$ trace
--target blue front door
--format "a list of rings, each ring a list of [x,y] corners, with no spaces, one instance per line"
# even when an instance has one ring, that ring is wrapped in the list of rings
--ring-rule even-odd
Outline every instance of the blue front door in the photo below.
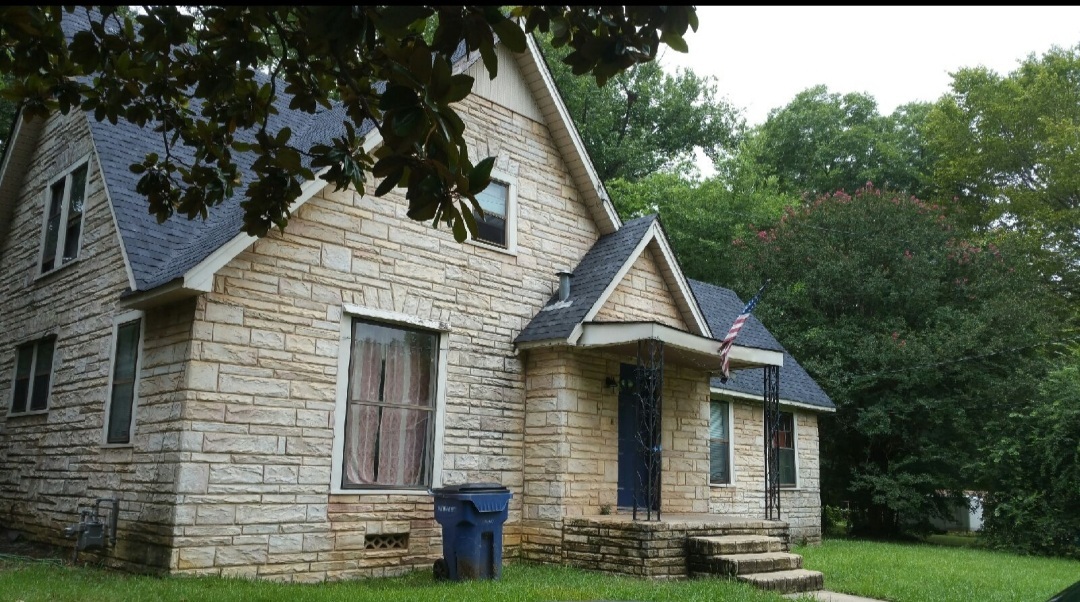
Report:
[[[633,507],[636,495],[639,505],[643,505],[645,500],[644,490],[646,471],[645,454],[642,443],[643,439],[640,416],[640,400],[637,393],[636,365],[622,364],[620,371],[618,407],[618,470],[617,503],[618,507]]]

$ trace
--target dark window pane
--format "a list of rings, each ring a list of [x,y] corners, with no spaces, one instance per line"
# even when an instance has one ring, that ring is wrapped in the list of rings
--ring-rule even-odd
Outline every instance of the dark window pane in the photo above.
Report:
[[[27,398],[29,393],[34,346],[32,345],[24,345],[18,348],[16,360],[16,372],[11,410],[12,414],[26,411]]]
[[[107,436],[107,443],[129,443],[132,412],[132,404],[134,392],[134,382],[127,382],[113,385]]]
[[[84,165],[73,172],[71,176],[71,189],[69,197],[69,210],[64,242],[63,263],[69,261],[78,255],[85,191],[87,167]]]
[[[730,484],[729,456],[729,443],[725,442],[710,441],[710,483],[715,484]]]
[[[140,327],[140,320],[135,320],[121,325],[117,330],[113,380],[107,436],[107,443],[129,443],[132,420],[135,384],[137,376],[138,347]]]
[[[31,396],[30,407],[31,411],[47,409],[49,388],[53,358],[54,339],[45,339],[37,342],[37,347]]]
[[[779,455],[779,462],[780,466],[779,477],[779,481],[780,485],[789,486],[796,486],[795,449],[781,449]]]
[[[42,263],[42,274],[54,268],[57,244],[59,236],[61,212],[66,180],[60,180],[50,187],[50,195],[49,212],[46,222],[45,242]]]

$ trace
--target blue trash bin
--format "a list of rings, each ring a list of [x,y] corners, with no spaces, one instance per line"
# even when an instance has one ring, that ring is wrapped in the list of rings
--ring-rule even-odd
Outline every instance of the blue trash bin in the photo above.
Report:
[[[434,498],[435,518],[442,527],[444,557],[435,563],[434,570],[436,579],[448,579],[456,581],[471,579],[497,579],[501,576],[502,553],[502,528],[508,516],[508,504],[512,494],[507,488],[496,483],[468,483],[433,490]]]

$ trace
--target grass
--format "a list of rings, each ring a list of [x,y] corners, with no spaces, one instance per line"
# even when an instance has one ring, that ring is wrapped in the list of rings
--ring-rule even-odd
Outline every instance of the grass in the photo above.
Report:
[[[327,602],[336,601],[345,602],[506,601],[622,600],[667,601],[784,602],[779,596],[755,590],[743,584],[714,579],[673,582],[660,582],[594,573],[561,567],[542,566],[519,563],[505,566],[502,580],[497,582],[435,583],[429,571],[419,571],[402,577],[307,585],[274,583],[222,578],[161,578],[137,576],[91,568],[76,568],[40,561],[0,560],[0,601],[113,602],[120,600],[141,600],[197,602]]]
[[[926,544],[905,544],[836,539],[826,539],[822,546],[800,547],[793,551],[803,555],[805,568],[824,572],[826,587],[830,590],[898,602],[951,602],[958,601],[1001,602],[1040,602],[1080,579],[1080,561],[1023,556],[969,547],[949,547]]]
[[[934,545],[960,547],[981,547],[983,544],[976,534],[972,533],[948,533],[944,534],[927,535],[926,541]]]

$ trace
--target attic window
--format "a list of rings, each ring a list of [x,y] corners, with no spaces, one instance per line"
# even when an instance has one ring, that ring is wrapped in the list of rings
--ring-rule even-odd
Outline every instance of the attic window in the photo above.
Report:
[[[80,246],[88,167],[85,161],[58,178],[48,187],[44,229],[44,237],[41,264],[41,273],[45,274],[77,258]]]
[[[501,175],[493,175],[492,182],[475,197],[484,213],[482,217],[476,212],[477,232],[474,240],[483,243],[487,246],[513,253],[516,252],[516,188],[511,182],[511,178]]]

